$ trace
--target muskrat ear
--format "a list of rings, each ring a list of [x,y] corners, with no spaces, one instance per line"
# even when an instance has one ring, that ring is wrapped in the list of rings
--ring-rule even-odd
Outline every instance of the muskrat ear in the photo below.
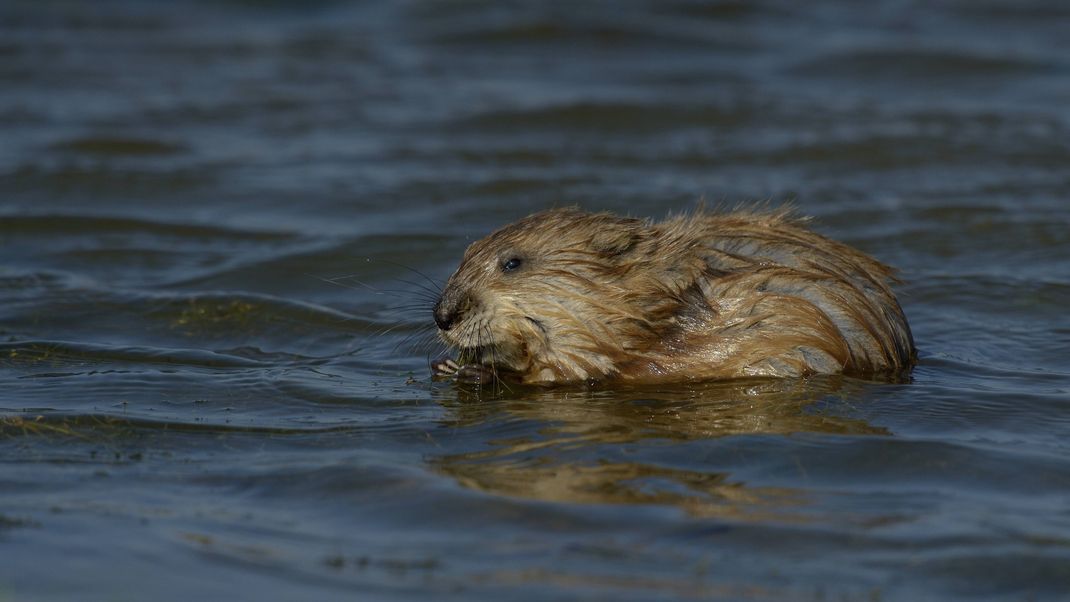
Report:
[[[623,226],[609,226],[601,229],[592,237],[591,244],[595,252],[606,257],[615,257],[623,255],[635,247],[643,237],[634,226],[629,227]]]

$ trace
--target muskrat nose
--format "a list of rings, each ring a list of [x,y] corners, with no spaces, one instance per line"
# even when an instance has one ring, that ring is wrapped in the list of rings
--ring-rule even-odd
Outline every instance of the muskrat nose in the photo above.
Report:
[[[453,325],[455,318],[455,314],[444,304],[441,297],[434,307],[433,312],[435,321],[439,328],[444,331],[448,331]]]

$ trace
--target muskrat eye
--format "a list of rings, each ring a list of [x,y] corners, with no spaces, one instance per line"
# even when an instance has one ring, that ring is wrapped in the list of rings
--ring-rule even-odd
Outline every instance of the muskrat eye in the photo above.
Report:
[[[518,257],[511,257],[503,262],[501,265],[502,272],[508,272],[513,271],[520,267],[522,263],[522,259]]]

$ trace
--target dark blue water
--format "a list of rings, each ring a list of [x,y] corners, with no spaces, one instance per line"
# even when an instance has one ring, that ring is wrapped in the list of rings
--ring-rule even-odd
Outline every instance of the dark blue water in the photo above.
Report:
[[[78,2],[11,0],[0,5],[0,600],[366,599],[371,600],[1058,600],[1070,596],[1070,9],[1057,0],[908,2],[390,2]],[[634,390],[474,391],[429,379],[431,316],[412,267],[441,283],[472,240],[531,211],[568,204],[658,218],[702,200],[709,206],[791,201],[823,231],[902,269],[901,299],[922,355],[911,382],[893,384],[834,378]]]

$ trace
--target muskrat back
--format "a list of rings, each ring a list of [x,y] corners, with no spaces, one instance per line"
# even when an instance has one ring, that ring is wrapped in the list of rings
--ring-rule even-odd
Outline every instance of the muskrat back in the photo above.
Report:
[[[442,340],[460,350],[461,370],[534,383],[593,381],[656,382],[762,376],[802,376],[819,373],[870,376],[904,373],[917,356],[909,326],[891,288],[895,271],[862,252],[808,230],[785,212],[739,211],[719,214],[700,211],[659,222],[568,208],[536,213],[502,228],[469,246],[433,310]],[[449,361],[440,371],[453,372],[459,365]]]

